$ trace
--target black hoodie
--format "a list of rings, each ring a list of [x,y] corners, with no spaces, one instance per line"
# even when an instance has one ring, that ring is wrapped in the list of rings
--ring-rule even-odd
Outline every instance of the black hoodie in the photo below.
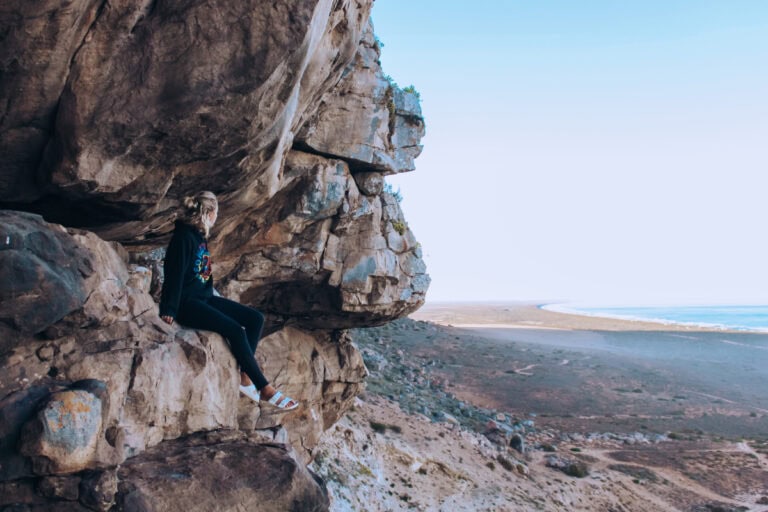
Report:
[[[210,298],[213,294],[213,278],[211,268],[211,260],[205,237],[196,228],[181,221],[176,221],[174,232],[166,252],[164,264],[164,280],[160,305],[160,316],[169,316],[176,318],[180,307],[184,301],[197,298]]]

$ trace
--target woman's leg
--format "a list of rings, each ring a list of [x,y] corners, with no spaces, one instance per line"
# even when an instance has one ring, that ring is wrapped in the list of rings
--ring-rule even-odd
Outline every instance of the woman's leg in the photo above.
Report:
[[[254,357],[247,333],[248,326],[245,331],[240,322],[204,301],[198,300],[189,300],[182,303],[178,316],[178,320],[182,325],[192,328],[214,331],[225,337],[229,343],[232,352],[242,371],[244,371],[259,390],[266,388],[269,384],[260,369]],[[263,316],[257,312],[262,319],[263,325]]]
[[[248,341],[251,348],[251,353],[255,354],[256,349],[261,337],[264,324],[264,315],[256,309],[243,305],[231,300],[221,297],[212,297],[206,302],[211,306],[240,323],[245,329]]]
[[[264,316],[259,311],[231,300],[224,298],[215,296],[207,300],[208,304],[240,323],[246,331],[249,345],[251,349],[251,353],[254,355],[259,341],[260,341],[264,322]],[[241,368],[240,377],[240,384],[244,386],[250,386],[252,381],[245,372]]]

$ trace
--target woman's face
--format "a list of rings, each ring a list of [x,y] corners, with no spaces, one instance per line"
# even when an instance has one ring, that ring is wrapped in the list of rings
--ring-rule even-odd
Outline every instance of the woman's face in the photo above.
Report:
[[[218,213],[218,209],[215,209],[208,212],[207,217],[209,227],[213,227],[217,219]]]

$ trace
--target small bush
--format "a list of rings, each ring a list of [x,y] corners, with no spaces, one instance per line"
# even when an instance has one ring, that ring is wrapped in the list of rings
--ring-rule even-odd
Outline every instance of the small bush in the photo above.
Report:
[[[395,191],[393,186],[389,183],[385,183],[383,189],[384,192],[391,195],[399,204],[401,202],[403,198],[399,188]]]
[[[381,423],[373,421],[370,421],[370,426],[374,432],[381,433],[385,433],[388,429],[398,434],[402,432],[402,428],[400,426]]]
[[[504,455],[499,454],[497,457],[497,460],[501,465],[503,467],[508,471],[512,471],[514,470],[514,466],[510,460],[503,456]]]
[[[573,462],[566,467],[564,471],[567,475],[579,478],[582,478],[588,476],[589,472],[588,466],[584,463],[580,461],[575,461],[577,462]]]
[[[394,229],[398,234],[402,236],[405,233],[406,229],[406,224],[400,221],[391,221],[392,225]]]
[[[386,428],[387,428],[385,424],[373,421],[370,421],[370,425],[372,429],[373,430],[378,433],[382,433],[386,432]]]
[[[414,85],[408,85],[410,86],[406,86],[403,90],[403,92],[413,94],[419,99],[420,99],[420,94],[416,89]]]

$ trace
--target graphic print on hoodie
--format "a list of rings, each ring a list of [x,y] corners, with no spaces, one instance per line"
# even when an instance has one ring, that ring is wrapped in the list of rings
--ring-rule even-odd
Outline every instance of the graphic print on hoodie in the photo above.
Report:
[[[206,283],[210,278],[212,273],[211,266],[211,258],[205,240],[199,244],[196,252],[194,264],[194,271],[198,280],[202,283]]]

